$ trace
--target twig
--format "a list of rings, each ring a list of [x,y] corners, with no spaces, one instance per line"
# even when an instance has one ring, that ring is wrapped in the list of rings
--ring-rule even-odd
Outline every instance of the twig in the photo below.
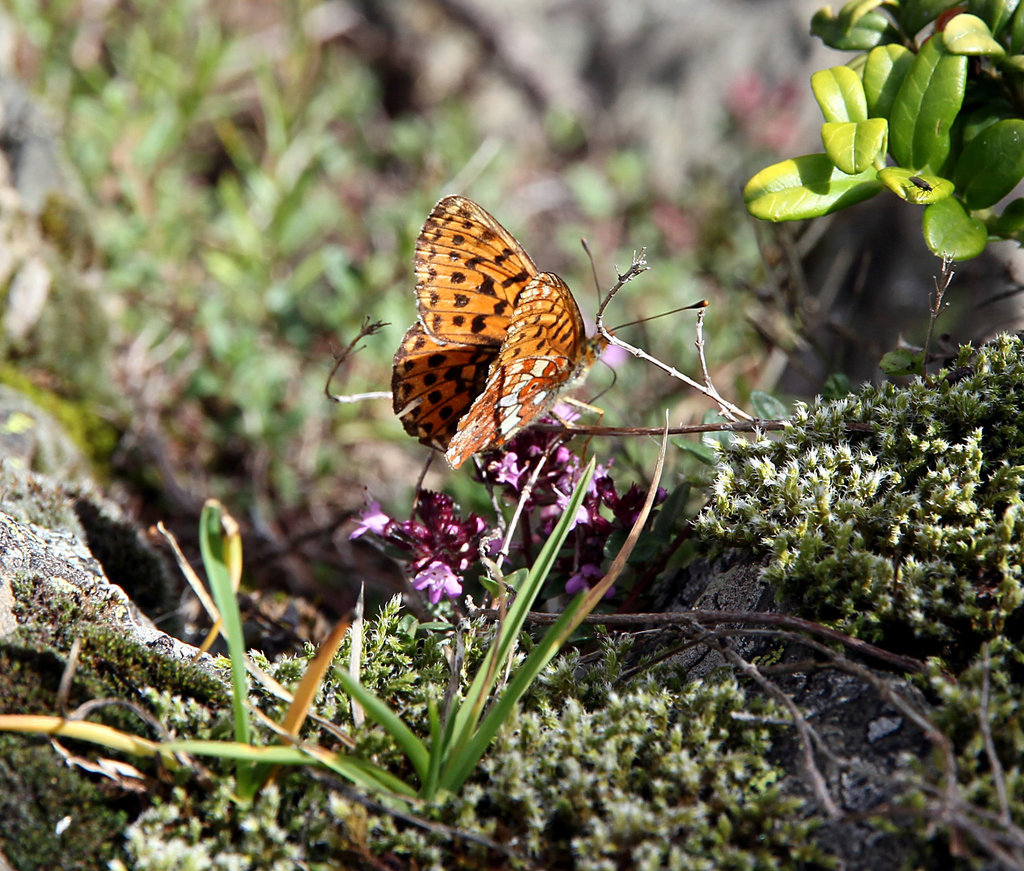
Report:
[[[826,815],[831,819],[836,820],[842,817],[842,812],[830,794],[825,778],[818,767],[814,755],[814,744],[824,749],[825,743],[810,725],[792,698],[761,673],[758,668],[736,652],[727,639],[715,639],[712,643],[713,647],[742,673],[753,680],[768,695],[784,706],[788,710],[798,734],[804,770],[811,789]]]
[[[708,423],[676,426],[668,429],[668,435],[679,435],[714,432],[772,432],[781,431],[793,424],[788,420],[771,420],[752,418],[742,421]],[[543,431],[562,431],[567,428],[574,434],[613,436],[629,435],[634,436],[660,436],[665,430],[661,427],[619,427],[579,425],[573,422],[569,427],[557,424],[540,423],[532,425],[535,429]],[[868,422],[849,421],[843,425],[847,432],[872,433],[876,426]]]
[[[1000,821],[1007,826],[1013,825],[1006,790],[1005,775],[994,744],[989,721],[990,685],[991,664],[989,645],[986,641],[983,651],[983,666],[981,696],[978,716],[979,720],[979,726],[983,739],[986,755],[988,759],[1000,807]]]
[[[706,366],[703,362],[703,346],[702,337],[698,333],[698,351],[701,357],[708,385],[701,384],[676,369],[613,335],[604,324],[604,313],[611,300],[625,284],[648,268],[644,258],[645,248],[638,253],[634,253],[632,264],[626,272],[620,275],[602,303],[596,318],[597,331],[608,343],[622,348],[634,356],[650,363],[676,379],[681,381],[716,402],[724,415],[736,419],[752,421],[752,417],[722,398],[710,383],[710,378],[707,374]]]
[[[391,398],[391,393],[380,391],[358,394],[339,395],[331,393],[330,388],[331,383],[340,368],[352,354],[359,350],[356,345],[362,338],[374,335],[383,327],[388,325],[384,322],[372,322],[366,317],[358,334],[347,347],[335,355],[335,361],[328,375],[325,385],[324,391],[327,398],[335,402],[343,404],[357,402],[366,399]]]
[[[721,414],[732,421],[738,418],[746,420],[752,420],[752,418],[734,405],[723,398],[714,386],[706,362],[704,348],[703,325],[706,308],[702,308],[698,311],[696,323],[696,339],[695,343],[706,390],[705,393],[717,403]]]
[[[943,297],[956,273],[951,268],[952,259],[944,253],[941,263],[940,277],[932,277],[935,288],[934,293],[930,295],[930,304],[928,329],[922,353],[922,366],[928,361],[928,352],[933,336],[935,324],[944,307],[943,302]]]
[[[58,688],[56,699],[56,710],[63,713],[66,709],[73,680],[77,667],[82,644],[80,636],[76,636],[72,642]]]
[[[816,622],[795,616],[765,612],[704,610],[698,609],[693,611],[625,614],[590,614],[584,622],[612,627],[653,626],[677,626],[692,622],[704,627],[728,624],[748,624],[772,626],[815,635],[840,644],[861,655],[882,661],[905,672],[923,674],[927,669],[925,663],[913,658],[894,653]],[[526,621],[536,624],[553,624],[561,616],[556,613],[530,612]],[[494,620],[498,616],[494,610],[477,610],[472,615]]]

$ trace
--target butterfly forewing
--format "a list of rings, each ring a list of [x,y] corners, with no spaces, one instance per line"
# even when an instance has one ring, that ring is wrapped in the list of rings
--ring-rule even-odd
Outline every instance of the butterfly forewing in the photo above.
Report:
[[[505,342],[490,369],[486,385],[461,420],[446,452],[447,461],[455,469],[474,453],[502,446],[519,431],[551,408],[561,393],[589,368],[591,357],[585,353],[587,343],[583,322],[569,288],[561,278],[551,273],[542,273],[533,280],[521,295],[512,317]]]
[[[504,340],[517,297],[537,272],[536,266],[512,235],[482,207],[462,196],[448,196],[439,201],[424,224],[416,243],[414,262],[419,318],[425,329],[438,340],[470,345],[500,345]]]

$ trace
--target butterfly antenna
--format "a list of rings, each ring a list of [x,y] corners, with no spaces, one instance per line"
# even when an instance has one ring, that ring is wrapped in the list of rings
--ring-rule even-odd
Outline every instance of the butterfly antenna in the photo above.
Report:
[[[706,308],[710,305],[710,301],[705,298],[694,303],[661,313],[656,315],[635,320],[630,322],[624,323],[612,328],[613,331],[641,323],[643,323],[683,311],[695,309],[702,309]]]
[[[597,273],[595,261],[586,238],[581,237],[581,244],[590,262],[595,288],[597,295],[598,304],[600,307],[601,301],[601,291],[600,284]]]

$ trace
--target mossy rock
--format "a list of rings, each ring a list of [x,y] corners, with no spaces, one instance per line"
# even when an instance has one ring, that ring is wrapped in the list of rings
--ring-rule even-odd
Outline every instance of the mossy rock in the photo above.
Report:
[[[972,658],[981,643],[1007,632],[1019,638],[1024,588],[1024,348],[1018,337],[1003,336],[977,351],[965,347],[951,367],[933,378],[897,385],[866,386],[842,400],[798,406],[782,433],[735,439],[721,450],[713,498],[695,525],[704,538],[717,545],[743,548],[767,562],[761,576],[802,615],[918,655],[944,655],[955,666]]]

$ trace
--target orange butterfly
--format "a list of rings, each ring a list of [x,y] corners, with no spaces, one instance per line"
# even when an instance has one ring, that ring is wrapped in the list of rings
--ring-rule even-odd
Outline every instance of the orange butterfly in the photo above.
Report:
[[[481,206],[462,196],[446,196],[436,204],[417,237],[414,260],[418,322],[407,331],[395,355],[392,384],[393,406],[406,431],[425,444],[445,452],[446,461],[455,469],[477,452],[498,448],[552,407],[560,395],[584,377],[607,343],[599,335],[588,340],[579,310],[566,283],[554,273],[541,273],[514,237]]]

